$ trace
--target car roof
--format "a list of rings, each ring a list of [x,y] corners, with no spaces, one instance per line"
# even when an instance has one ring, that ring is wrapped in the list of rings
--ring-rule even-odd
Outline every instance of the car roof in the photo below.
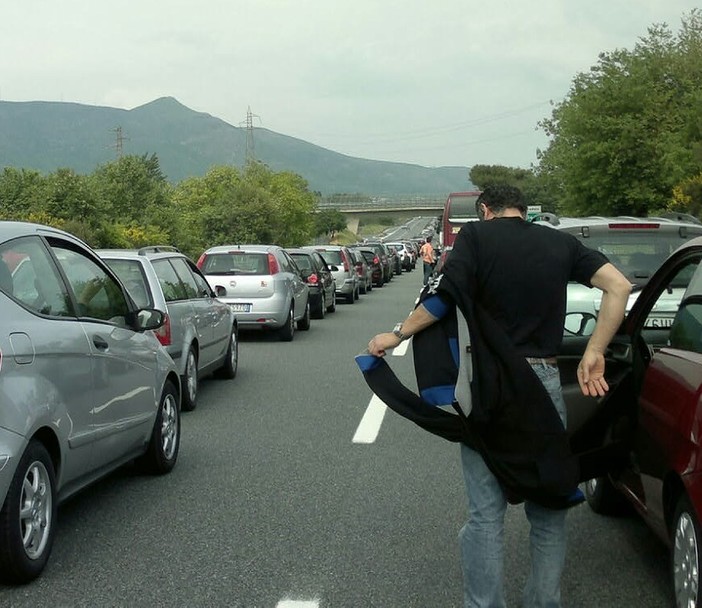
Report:
[[[187,257],[175,247],[167,246],[148,246],[137,249],[99,249],[95,251],[100,257],[107,258],[132,259],[159,259],[171,257]]]
[[[631,216],[604,216],[562,217],[549,213],[544,213],[539,215],[533,223],[549,226],[559,229],[575,229],[586,226],[593,227],[601,226],[607,228],[613,225],[639,225],[641,230],[653,229],[676,230],[682,227],[694,227],[702,233],[702,222],[662,216],[641,217]]]
[[[212,247],[206,250],[205,254],[210,255],[208,254],[226,253],[234,251],[257,252],[265,253],[276,250],[282,250],[282,247],[275,245],[251,244],[233,244],[229,245],[221,245]]]
[[[25,236],[31,234],[43,234],[45,235],[54,234],[63,238],[78,242],[85,246],[86,248],[90,248],[86,243],[74,235],[60,229],[45,225],[36,223],[8,220],[2,220],[0,223],[0,243],[20,236]]]

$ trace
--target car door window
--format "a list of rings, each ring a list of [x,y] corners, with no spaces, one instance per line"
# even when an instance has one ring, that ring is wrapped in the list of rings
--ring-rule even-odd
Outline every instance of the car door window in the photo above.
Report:
[[[187,299],[195,299],[201,297],[201,292],[186,262],[183,258],[172,258],[170,262],[183,285],[185,290]]]
[[[181,281],[173,267],[167,259],[153,261],[152,264],[163,292],[165,300],[168,302],[178,301],[187,299],[187,293],[186,288]]]
[[[95,261],[86,256],[84,252],[74,249],[69,243],[52,242],[52,248],[74,294],[78,307],[79,316],[94,319],[111,322],[126,327],[126,316],[130,309],[126,298],[119,283],[111,276]]]
[[[216,297],[204,276],[200,272],[194,264],[187,262],[187,264],[191,272],[198,289],[199,297],[210,298]]]
[[[30,310],[43,315],[58,316],[75,316],[68,291],[43,241],[38,237],[27,237],[14,240],[4,244],[0,250],[0,256],[7,270],[6,279],[0,287]]]
[[[684,296],[670,331],[669,342],[671,347],[702,354],[702,264],[700,262]]]

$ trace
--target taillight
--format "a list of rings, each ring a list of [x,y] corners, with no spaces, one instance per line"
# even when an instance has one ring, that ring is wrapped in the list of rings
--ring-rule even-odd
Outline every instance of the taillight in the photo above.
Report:
[[[201,269],[202,268],[207,257],[207,254],[205,253],[201,254],[201,255],[197,261],[196,266]]]
[[[165,320],[163,325],[156,330],[154,332],[156,336],[159,341],[163,346],[167,346],[171,345],[172,338],[171,329],[171,324],[169,315],[166,313],[164,316]]]
[[[341,253],[344,269],[345,272],[349,272],[350,268],[348,258],[345,252],[342,249]]]
[[[378,256],[375,256],[373,260],[373,264],[375,265],[379,265],[380,263],[380,258],[379,260]]]
[[[319,280],[317,274],[313,273],[309,275],[309,277],[307,279],[307,283],[312,284],[317,284]]]
[[[657,223],[625,223],[611,223],[607,226],[611,229],[658,229],[661,225]]]
[[[277,260],[273,254],[269,252],[268,257],[268,269],[270,275],[276,275],[279,271],[279,265]]]

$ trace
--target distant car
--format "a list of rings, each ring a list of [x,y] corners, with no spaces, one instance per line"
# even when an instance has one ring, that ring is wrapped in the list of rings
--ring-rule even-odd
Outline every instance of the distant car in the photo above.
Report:
[[[635,285],[627,307],[629,311],[642,289],[667,257],[681,245],[696,236],[702,235],[702,224],[683,220],[660,217],[639,218],[635,217],[593,217],[575,218],[559,217],[552,214],[543,214],[536,222],[573,234],[585,245],[602,253]],[[567,312],[578,312],[598,314],[601,302],[602,292],[577,283],[569,283],[567,295]],[[673,316],[682,295],[682,288],[671,285],[671,290],[657,307],[661,314],[650,318],[649,323],[672,323]]]
[[[358,279],[359,285],[359,290],[361,294],[366,294],[372,290],[372,272],[366,260],[362,254],[353,247],[349,247],[348,249],[351,255]]]
[[[336,284],[331,271],[319,252],[300,249],[286,249],[299,268],[303,278],[308,286],[311,311],[311,317],[319,319],[324,318],[327,312],[336,312]]]
[[[192,261],[173,247],[163,246],[153,246],[132,250],[97,250],[98,254],[111,268],[125,285],[135,301],[141,306],[150,306],[166,312],[166,322],[155,334],[173,359],[179,371],[183,388],[182,408],[189,411],[196,408],[199,394],[199,379],[213,372],[224,378],[231,379],[236,376],[239,358],[238,322],[234,313],[227,305],[219,301],[203,275]]]
[[[144,470],[159,474],[168,473],[176,464],[180,441],[180,380],[174,362],[152,333],[163,325],[166,315],[150,306],[139,307],[107,265],[81,241],[67,233],[47,226],[17,222],[0,222],[0,506],[0,580],[6,583],[26,583],[40,575],[49,558],[56,533],[57,505],[104,475],[135,459]]]
[[[302,249],[318,251],[329,267],[334,277],[337,291],[337,297],[341,296],[345,299],[347,303],[352,304],[359,298],[360,289],[358,277],[349,251],[346,246],[330,245],[321,245],[317,246],[307,246]]]
[[[390,282],[394,274],[394,268],[390,253],[386,245],[378,241],[373,241],[369,240],[362,243],[363,247],[368,247],[374,250],[378,256],[383,269],[383,284]]]
[[[371,286],[382,287],[384,284],[384,274],[382,265],[379,257],[375,250],[369,247],[361,246],[355,246],[354,249],[360,253],[365,259],[369,269],[370,279]]]
[[[276,245],[243,244],[215,246],[202,253],[197,264],[221,301],[229,305],[237,317],[240,329],[275,330],[281,341],[293,341],[296,324],[298,330],[309,331],[311,315],[309,297],[309,288],[295,262],[283,248]]]
[[[574,435],[571,442],[574,446],[585,437],[600,437],[607,450],[599,460],[606,470],[594,471],[593,478],[584,486],[587,500],[593,510],[602,514],[622,513],[624,505],[632,505],[654,532],[670,546],[675,606],[699,606],[702,601],[701,560],[702,556],[702,447],[700,432],[702,425],[702,237],[684,242],[655,272],[645,277],[646,283],[606,353],[606,372],[610,390],[602,399],[584,398],[577,387],[576,368],[594,325],[593,313],[568,313],[577,319],[577,330],[565,332],[559,365],[568,411],[568,429],[572,423],[585,431]],[[682,291],[671,317],[671,323],[653,323],[660,315],[661,302],[666,311],[671,303],[668,296],[671,289]],[[584,411],[596,409],[582,426],[578,421]]]
[[[392,269],[394,275],[401,275],[402,271],[402,257],[400,251],[404,250],[402,245],[386,244],[389,254],[389,258]]]
[[[399,258],[399,265],[402,271],[410,272],[414,266],[413,263],[413,256],[409,245],[408,245],[403,242],[388,242],[386,245],[394,248]]]

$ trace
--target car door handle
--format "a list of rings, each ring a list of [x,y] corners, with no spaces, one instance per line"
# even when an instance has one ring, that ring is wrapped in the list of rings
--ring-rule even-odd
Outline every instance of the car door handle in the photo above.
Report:
[[[107,350],[109,346],[108,342],[105,339],[98,335],[94,335],[93,338],[93,343],[96,348],[100,350]]]

